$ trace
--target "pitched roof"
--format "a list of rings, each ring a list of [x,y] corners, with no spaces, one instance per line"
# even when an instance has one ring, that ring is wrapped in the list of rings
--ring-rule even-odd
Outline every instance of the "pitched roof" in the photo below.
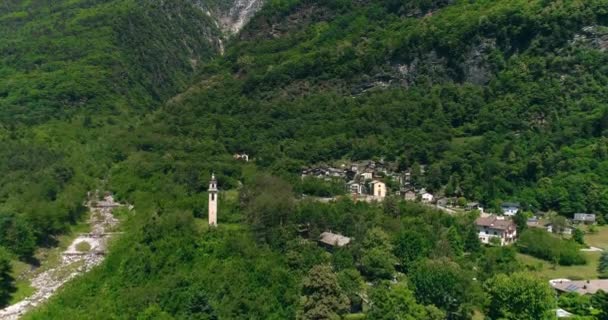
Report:
[[[505,230],[515,230],[516,227],[513,221],[504,217],[494,216],[496,215],[491,215],[486,217],[479,217],[475,222],[477,226],[490,227],[494,229]]]
[[[350,243],[351,239],[342,235],[329,232],[324,232],[320,235],[320,239],[319,241],[325,244],[332,246],[342,247]]]

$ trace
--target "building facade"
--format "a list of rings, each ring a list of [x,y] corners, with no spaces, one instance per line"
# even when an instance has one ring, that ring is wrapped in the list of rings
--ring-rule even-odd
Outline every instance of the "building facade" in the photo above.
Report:
[[[498,239],[498,243],[502,246],[511,244],[515,242],[517,234],[515,223],[509,218],[501,216],[489,215],[491,216],[481,217],[475,221],[480,241],[485,244],[491,244],[494,238]]]

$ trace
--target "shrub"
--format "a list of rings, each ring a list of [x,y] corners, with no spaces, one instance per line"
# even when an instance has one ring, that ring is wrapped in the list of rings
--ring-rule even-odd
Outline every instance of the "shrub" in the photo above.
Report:
[[[573,241],[563,240],[556,237],[540,229],[529,229],[522,233],[517,244],[519,251],[550,262],[556,262],[560,265],[566,266],[575,265],[581,265],[586,264],[586,258],[581,254],[579,245]]]

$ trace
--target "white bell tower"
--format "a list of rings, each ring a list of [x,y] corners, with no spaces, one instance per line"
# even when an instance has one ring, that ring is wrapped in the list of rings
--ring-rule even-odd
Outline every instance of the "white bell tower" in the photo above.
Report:
[[[212,174],[211,180],[209,185],[208,194],[209,192],[208,212],[209,226],[217,226],[217,219],[218,195],[217,182],[214,174]]]

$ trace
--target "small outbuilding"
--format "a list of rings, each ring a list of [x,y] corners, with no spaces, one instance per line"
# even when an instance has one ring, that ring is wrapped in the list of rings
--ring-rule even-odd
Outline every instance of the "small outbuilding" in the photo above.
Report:
[[[338,247],[343,247],[347,245],[351,242],[351,238],[344,236],[340,234],[336,234],[331,232],[323,232],[320,236],[319,240],[319,244],[325,247],[330,249]]]

